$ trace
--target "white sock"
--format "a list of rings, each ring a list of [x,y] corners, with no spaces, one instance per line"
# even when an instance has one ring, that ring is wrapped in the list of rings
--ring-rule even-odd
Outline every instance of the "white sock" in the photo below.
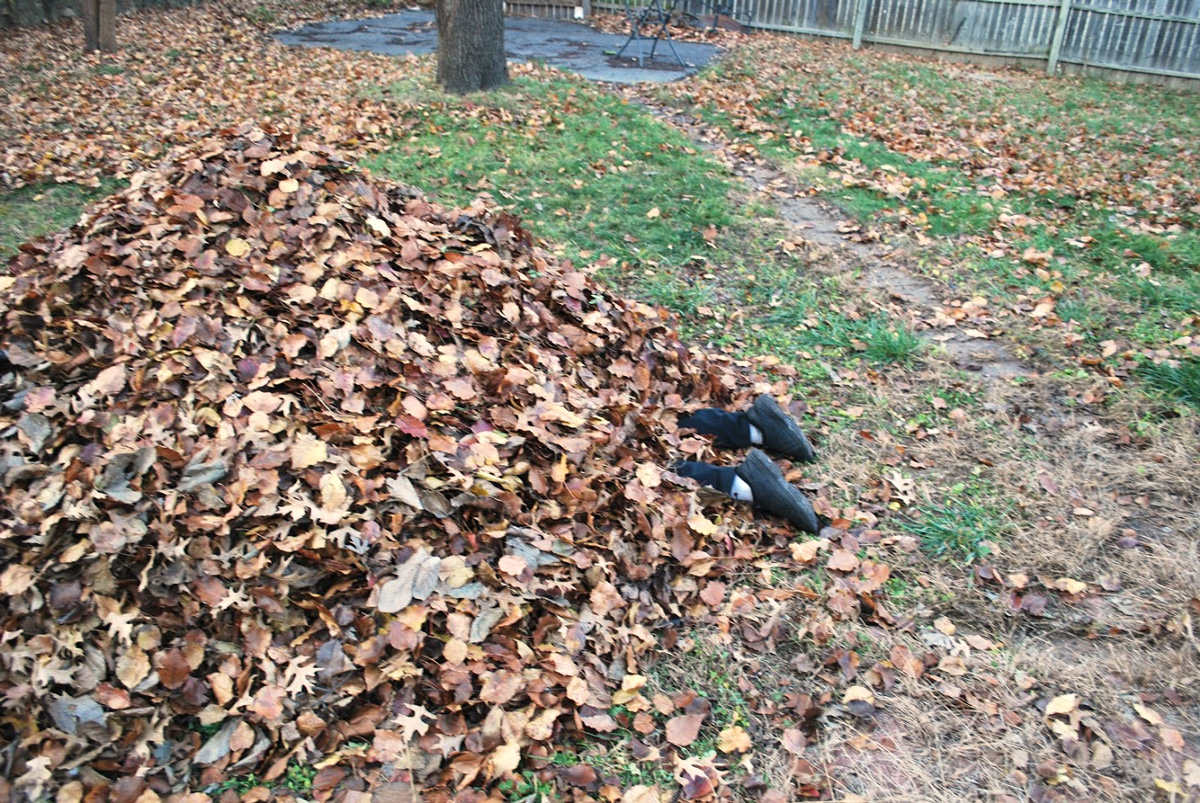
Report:
[[[739,477],[734,476],[730,492],[730,496],[738,501],[753,502],[753,494],[750,486]]]
[[[750,431],[750,439],[752,445],[763,445],[763,433],[756,425],[751,424],[749,425]]]

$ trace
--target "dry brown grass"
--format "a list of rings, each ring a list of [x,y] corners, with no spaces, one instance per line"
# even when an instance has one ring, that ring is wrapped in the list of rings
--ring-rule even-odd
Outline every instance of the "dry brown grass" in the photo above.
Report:
[[[1151,420],[1138,396],[1126,395],[1108,409],[1082,409],[1062,403],[1069,389],[1053,379],[1036,379],[1020,383],[988,383],[983,403],[958,425],[955,437],[926,439],[907,453],[937,467],[923,483],[940,490],[989,462],[983,473],[997,506],[1007,506],[1018,525],[992,561],[1001,572],[1051,580],[1066,577],[1087,583],[1092,591],[1079,600],[1049,591],[1046,617],[1013,613],[999,589],[967,583],[965,570],[927,560],[919,568],[945,601],[930,613],[944,613],[961,629],[1007,642],[997,666],[972,670],[990,674],[994,700],[1020,717],[1011,723],[954,705],[938,694],[915,688],[886,698],[880,730],[898,732],[897,750],[852,755],[832,740],[825,743],[840,784],[870,800],[1025,799],[1042,789],[1080,800],[1150,800],[1163,793],[1154,780],[1179,781],[1183,758],[1195,758],[1200,722],[1200,668],[1191,622],[1200,588],[1200,460],[1200,437],[1195,419]],[[1068,756],[1033,704],[1067,693],[1078,694],[1100,729],[1133,725],[1139,718],[1133,704],[1143,704],[1164,716],[1166,726],[1184,735],[1183,750],[1170,750],[1156,737],[1136,751],[1112,738],[1112,765],[1096,770],[1086,752]],[[886,390],[876,406],[881,410],[904,410],[938,372],[934,367],[908,391]],[[828,468],[861,484],[864,468],[852,456],[829,460]],[[1012,691],[1023,674],[1034,680],[1024,708],[1007,708],[1022,697]],[[1039,768],[1045,773],[1065,768],[1071,777],[1056,785],[1038,784]],[[1136,532],[1136,548],[1118,548],[1118,538]],[[1143,423],[1131,434],[1130,423]]]
[[[1163,418],[1137,394],[1122,394],[1107,405],[1078,405],[1080,387],[1067,380],[1036,376],[1016,381],[990,381],[963,374],[935,356],[920,370],[839,390],[864,410],[852,426],[834,429],[820,440],[820,463],[804,471],[807,479],[835,504],[869,495],[896,470],[916,479],[917,506],[943,501],[957,483],[970,483],[975,502],[994,506],[1012,526],[990,562],[1001,576],[1020,575],[1048,602],[1043,616],[1015,611],[1006,599],[1013,589],[977,582],[970,568],[911,552],[883,552],[912,593],[895,606],[915,622],[909,632],[845,627],[837,638],[857,646],[864,670],[902,643],[915,653],[948,653],[932,623],[944,615],[957,627],[956,638],[976,633],[1000,645],[994,650],[966,650],[963,677],[932,670],[919,680],[903,679],[888,691],[877,690],[879,714],[870,722],[835,716],[822,720],[820,738],[807,756],[829,779],[835,797],[873,801],[1050,800],[1133,801],[1171,799],[1155,781],[1182,783],[1183,761],[1196,760],[1200,721],[1200,663],[1191,619],[1200,608],[1200,425],[1195,418]],[[765,690],[787,680],[796,690],[831,688],[818,673],[798,673],[791,659],[802,653],[818,666],[829,646],[792,641],[775,656],[754,658],[753,681]],[[1078,694],[1084,718],[1075,744],[1053,733],[1041,709],[1061,694]],[[793,789],[792,759],[767,740],[755,763],[779,789]],[[959,418],[931,408],[929,398],[949,389],[974,397]],[[1076,597],[1043,586],[1063,577],[1086,583],[1089,591]],[[1092,752],[1100,742],[1112,748],[1111,764],[1094,766]],[[910,424],[923,411],[933,422],[918,440]],[[1179,732],[1184,744],[1174,750],[1163,743],[1163,728]],[[1135,703],[1164,717],[1159,726],[1138,714]],[[793,600],[790,616],[802,623],[806,602]],[[958,698],[937,690],[942,681],[959,687]],[[1139,726],[1148,738],[1138,745],[1127,734]],[[1132,549],[1117,544],[1133,532],[1138,542]],[[884,532],[896,532],[899,519],[883,520]]]

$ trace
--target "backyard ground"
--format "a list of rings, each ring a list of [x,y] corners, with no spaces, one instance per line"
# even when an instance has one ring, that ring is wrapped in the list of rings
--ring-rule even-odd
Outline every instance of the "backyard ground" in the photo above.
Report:
[[[512,88],[486,96],[448,98],[432,87],[432,61],[283,47],[268,38],[272,29],[354,9],[229,3],[122,18],[120,54],[78,57],[74,29],[20,32],[0,44],[7,103],[0,110],[0,257],[9,258],[22,241],[70,223],[90,199],[127,183],[134,170],[199,137],[246,119],[268,121],[342,150],[376,175],[413,185],[451,206],[486,194],[521,217],[542,244],[621,292],[668,307],[690,341],[753,366],[804,420],[820,459],[790,470],[830,524],[814,541],[794,540],[790,561],[761,560],[754,571],[723,578],[729,601],[698,611],[646,673],[643,695],[685,707],[691,693],[709,699],[705,723],[683,749],[662,716],[613,706],[614,730],[563,746],[545,766],[526,765],[494,790],[503,800],[581,798],[575,766],[593,766],[611,800],[671,800],[686,765],[722,776],[717,795],[743,800],[1195,800],[1200,793],[1200,545],[1200,94],[930,62],[794,38],[724,35],[725,59],[699,76],[666,86],[604,87],[538,66],[517,66]],[[844,579],[809,565],[818,549],[852,562],[857,582],[882,586],[881,610],[830,623],[810,603]],[[219,794],[329,796],[300,771],[293,786],[229,777]]]

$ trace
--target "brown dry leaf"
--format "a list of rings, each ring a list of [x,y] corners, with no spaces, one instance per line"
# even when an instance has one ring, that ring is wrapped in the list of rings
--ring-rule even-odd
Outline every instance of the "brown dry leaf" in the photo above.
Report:
[[[18,563],[12,563],[0,575],[0,593],[11,596],[20,595],[33,585],[34,579],[34,573],[32,568]]]
[[[576,676],[571,678],[568,682],[566,689],[566,697],[579,706],[586,704],[590,698],[590,691],[586,680],[581,677]]]
[[[863,701],[875,706],[875,698],[873,693],[869,688],[859,685],[849,686],[843,695],[842,701],[844,704],[859,701]]]
[[[1165,722],[1162,716],[1156,711],[1148,707],[1141,704],[1136,703],[1132,705],[1141,718],[1151,725],[1156,727],[1163,726]]]
[[[557,708],[545,708],[533,717],[525,727],[525,734],[528,738],[538,741],[545,741],[550,740],[554,732],[554,724],[561,713]]]
[[[492,752],[490,757],[494,776],[501,776],[509,774],[516,770],[520,763],[521,757],[521,752],[519,744],[512,742],[506,742]]]
[[[238,238],[231,238],[225,244],[224,248],[227,254],[236,258],[241,258],[248,254],[251,250],[251,246],[246,240]]]
[[[719,735],[717,746],[720,751],[725,753],[748,752],[753,746],[748,733],[741,726],[733,725],[721,731]]]
[[[789,728],[784,730],[781,739],[781,745],[785,750],[793,755],[798,757],[803,755],[807,746],[807,740],[802,731],[796,728]]]
[[[497,705],[501,705],[513,699],[524,686],[524,682],[520,673],[507,670],[498,670],[484,675],[482,679],[482,686],[479,693],[479,699],[484,702]]]
[[[789,545],[792,559],[799,563],[809,563],[814,560],[819,550],[828,542],[821,540],[810,540],[797,543],[795,541]]]
[[[643,711],[636,714],[633,721],[633,727],[635,731],[644,735],[648,735],[657,729],[657,724],[654,719],[649,713]]]
[[[468,647],[466,643],[456,638],[450,638],[443,649],[443,657],[452,664],[456,665],[460,665],[466,660],[468,653]]]
[[[827,565],[829,569],[846,572],[853,572],[859,567],[860,561],[858,557],[848,549],[840,548],[834,550],[829,559]]]
[[[617,722],[608,714],[602,711],[597,711],[593,713],[580,713],[580,719],[588,728],[603,733],[608,733],[616,730],[619,726]]]
[[[155,666],[160,681],[164,687],[174,690],[180,688],[190,675],[191,668],[187,660],[181,651],[177,649],[173,649],[164,653],[159,653],[155,658]]]
[[[276,721],[283,715],[283,702],[288,696],[286,690],[282,687],[271,683],[262,687],[256,695],[251,706],[251,711],[267,721]]]
[[[656,788],[642,785],[636,785],[625,791],[621,798],[621,803],[663,803],[664,797]]]
[[[1185,748],[1185,742],[1180,731],[1167,727],[1161,727],[1159,730],[1159,735],[1163,743],[1167,748],[1177,752],[1183,752]]]
[[[698,737],[700,728],[705,716],[701,714],[678,715],[668,720],[666,724],[666,737],[668,742],[679,747],[685,747],[693,743]]]
[[[1054,583],[1054,587],[1071,595],[1077,595],[1086,591],[1088,587],[1086,583],[1066,577],[1062,577],[1057,579]]]
[[[1054,697],[1047,705],[1045,712],[1046,717],[1063,714],[1067,714],[1075,710],[1079,704],[1079,695],[1071,693]]]
[[[325,443],[306,432],[298,434],[290,449],[290,459],[293,468],[299,470],[323,463],[328,459],[328,451]]]
[[[718,525],[708,519],[700,513],[694,513],[689,517],[687,522],[690,528],[701,535],[706,536],[711,536],[719,530]]]
[[[996,648],[996,643],[979,635],[973,634],[963,637],[968,645],[975,649],[983,651],[991,650]]]
[[[1113,752],[1111,748],[1102,741],[1098,740],[1092,744],[1092,752],[1090,762],[1091,767],[1098,771],[1110,767],[1113,761]]]
[[[637,467],[636,475],[644,487],[649,488],[658,488],[662,483],[662,472],[659,467],[651,463],[643,463]]]
[[[117,677],[125,687],[132,690],[142,682],[148,675],[151,667],[149,658],[140,647],[134,646],[125,650],[117,659]]]
[[[346,488],[340,477],[335,474],[327,474],[322,477],[320,484],[320,492],[321,508],[327,512],[333,512],[341,509],[347,502],[348,498]]]
[[[528,567],[528,563],[523,558],[513,555],[503,555],[498,562],[498,567],[501,572],[518,578]]]
[[[962,656],[956,655],[950,655],[941,659],[938,664],[938,670],[949,675],[960,677],[966,675],[969,671]]]
[[[127,377],[126,365],[122,363],[103,369],[89,385],[97,394],[104,396],[111,396],[117,394],[125,388]]]
[[[726,584],[715,581],[707,582],[700,594],[700,598],[703,602],[711,607],[719,605],[724,599],[726,588]]]

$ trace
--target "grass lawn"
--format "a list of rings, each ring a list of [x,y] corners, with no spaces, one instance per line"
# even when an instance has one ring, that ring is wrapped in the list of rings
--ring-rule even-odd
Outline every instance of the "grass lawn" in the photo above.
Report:
[[[19,245],[43,235],[69,227],[78,221],[80,215],[87,204],[111,192],[116,185],[108,181],[96,189],[76,184],[47,184],[31,186],[7,193],[0,192],[0,266],[15,254]]]
[[[883,582],[896,626],[887,629],[855,622],[831,629],[810,619],[811,602],[833,582],[821,572],[762,571],[727,580],[747,608],[713,616],[646,672],[648,696],[704,689],[715,710],[688,756],[714,752],[741,727],[756,745],[749,764],[721,756],[729,781],[759,778],[792,800],[820,788],[841,799],[956,801],[986,793],[997,799],[1149,800],[1195,777],[1200,689],[1192,619],[1200,576],[1200,445],[1197,326],[1200,304],[1199,96],[924,62],[773,36],[757,36],[725,62],[695,80],[645,91],[644,101],[675,103],[719,130],[724,148],[755,152],[883,236],[905,268],[929,278],[946,298],[985,298],[997,312],[997,327],[1036,362],[1036,376],[993,380],[956,368],[886,293],[862,285],[858,266],[828,249],[795,247],[768,199],[753,197],[719,160],[637,103],[551,71],[527,69],[511,88],[486,96],[448,97],[431,88],[428,67],[359,89],[386,124],[361,163],[376,174],[421,187],[438,202],[463,205],[482,192],[519,214],[537,238],[624,292],[672,308],[692,341],[755,364],[775,382],[761,389],[793,397],[815,442],[820,462],[788,469],[839,533],[850,531],[854,558],[891,567]],[[73,220],[89,195],[69,185],[39,185],[0,197],[0,252],[8,256],[22,239]],[[552,762],[565,767],[583,758],[629,785],[672,786],[671,767],[645,755],[639,734],[621,729]],[[510,800],[551,792],[544,779],[531,773],[504,781]],[[813,746],[781,745],[782,728],[821,734]]]
[[[1104,367],[1122,377],[1132,370],[1147,387],[1197,407],[1200,369],[1194,350],[1200,298],[1200,94],[1011,71],[996,72],[851,51],[821,42],[788,51],[769,39],[743,49],[696,82],[659,90],[659,98],[690,108],[703,119],[720,126],[731,142],[750,147],[785,165],[849,215],[889,233],[918,232],[927,238],[910,254],[910,263],[966,295],[979,295],[1003,304],[1040,296],[1051,300],[1068,339],[1016,332],[1040,349],[1070,358],[1070,351],[1107,352]]]
[[[576,79],[543,76],[520,79],[499,94],[465,100],[437,94],[421,83],[405,82],[389,88],[389,93],[406,102],[418,97],[406,138],[364,163],[376,174],[422,187],[443,204],[462,204],[485,192],[520,215],[537,235],[565,256],[597,267],[599,276],[639,296],[677,311],[688,333],[744,355],[807,352],[816,361],[799,366],[813,378],[827,378],[820,359],[869,364],[912,363],[924,346],[903,324],[858,311],[836,280],[806,277],[802,261],[773,256],[782,233],[758,219],[763,210],[741,204],[726,169],[701,153],[680,132],[654,118],[646,110]]]

